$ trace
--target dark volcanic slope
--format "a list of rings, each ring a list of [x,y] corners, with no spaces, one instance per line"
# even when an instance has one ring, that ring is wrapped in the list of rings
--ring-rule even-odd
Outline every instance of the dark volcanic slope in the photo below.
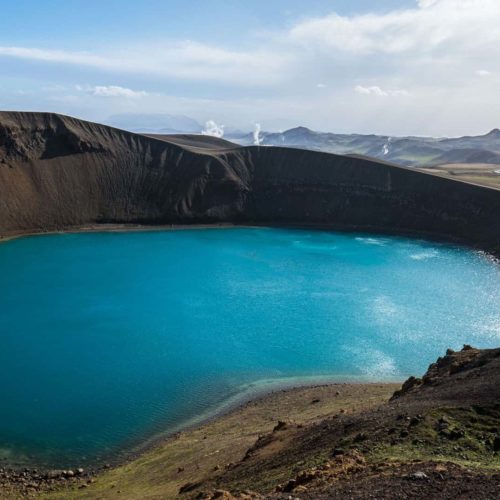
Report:
[[[192,138],[161,140],[55,114],[2,112],[0,116],[0,235],[68,228],[72,226],[106,222],[156,224],[210,222],[325,224],[333,227],[420,233],[461,240],[500,253],[500,191],[468,184],[366,159],[277,147],[226,147],[219,149],[202,137],[197,145]]]

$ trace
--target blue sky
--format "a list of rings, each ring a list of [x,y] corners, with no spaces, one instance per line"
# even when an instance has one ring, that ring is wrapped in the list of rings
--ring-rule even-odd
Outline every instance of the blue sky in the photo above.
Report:
[[[304,18],[326,15],[333,11],[343,15],[373,11],[386,12],[394,8],[413,5],[413,1],[389,0],[306,0],[256,0],[252,1],[236,0],[144,0],[138,1],[116,0],[52,0],[48,2],[33,0],[17,0],[3,4],[0,22],[0,40],[3,45],[13,43],[26,43],[47,48],[62,44],[67,48],[87,48],[89,41],[101,43],[129,43],[131,37],[142,39],[164,37],[186,39],[210,39],[215,42],[238,46],[247,44],[247,37],[261,31],[288,27]]]
[[[65,1],[20,0],[3,5],[0,20],[0,108],[56,111],[102,122],[119,113],[165,113],[189,115],[202,123],[210,119],[227,126],[250,128],[259,122],[264,129],[281,129],[301,124],[317,129],[345,132],[370,132],[394,134],[453,135],[484,132],[500,125],[500,101],[497,97],[500,81],[500,65],[497,55],[500,38],[500,2],[496,0],[295,0],[241,1],[221,0]]]

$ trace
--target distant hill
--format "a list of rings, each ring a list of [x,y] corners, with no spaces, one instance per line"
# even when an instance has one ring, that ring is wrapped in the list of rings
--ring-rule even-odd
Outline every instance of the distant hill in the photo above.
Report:
[[[171,134],[144,134],[145,136],[165,141],[166,142],[195,150],[202,149],[207,151],[214,150],[232,149],[238,147],[238,145],[224,139],[207,135]]]
[[[158,134],[195,133],[199,133],[204,129],[202,125],[192,118],[182,115],[174,115],[159,113],[145,114],[127,113],[110,116],[105,123],[114,127],[135,132]]]
[[[468,136],[457,138],[397,137],[374,135],[350,134],[339,134],[314,131],[305,127],[296,127],[280,133],[261,133],[262,145],[295,147],[340,154],[353,154],[369,156],[407,166],[414,166],[418,167],[442,165],[452,163],[481,164],[500,164],[500,129],[495,129],[483,136]],[[229,138],[243,145],[248,145],[254,142],[253,134],[247,134]]]

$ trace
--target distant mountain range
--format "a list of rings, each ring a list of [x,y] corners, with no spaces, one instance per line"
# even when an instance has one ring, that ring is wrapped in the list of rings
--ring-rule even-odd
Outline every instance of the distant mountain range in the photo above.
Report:
[[[403,137],[397,137],[374,135],[348,134],[338,134],[314,131],[304,127],[296,127],[281,133],[268,133],[264,132],[260,134],[260,144],[270,146],[282,146],[295,147],[341,154],[354,154],[363,155],[407,166],[433,166],[458,163],[475,164],[500,164],[500,129],[495,129],[487,134],[479,136],[468,136],[457,138]],[[254,133],[231,137],[226,134],[226,138],[243,145],[247,145],[255,143]]]
[[[259,132],[257,141],[255,132],[246,132],[226,127],[224,138],[241,145],[250,145],[258,143],[265,146],[287,146],[334,153],[362,155],[407,166],[426,167],[455,164],[483,164],[500,165],[500,129],[495,129],[485,135],[477,136],[467,136],[458,138],[406,137],[393,137],[385,135],[341,134],[314,131],[301,126],[281,132]],[[150,134],[201,134],[205,127],[194,119],[182,115],[125,113],[112,116],[105,122],[109,125],[134,132]]]

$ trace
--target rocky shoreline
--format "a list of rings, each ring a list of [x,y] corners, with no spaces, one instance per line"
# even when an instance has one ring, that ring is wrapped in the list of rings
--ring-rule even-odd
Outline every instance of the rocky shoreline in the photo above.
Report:
[[[0,467],[0,496],[5,498],[9,491],[14,495],[27,495],[53,491],[59,489],[62,484],[67,484],[75,487],[84,488],[95,481],[94,477],[100,472],[97,470],[87,470],[82,468],[78,468],[74,470],[42,470],[35,468],[27,468],[17,469]]]

